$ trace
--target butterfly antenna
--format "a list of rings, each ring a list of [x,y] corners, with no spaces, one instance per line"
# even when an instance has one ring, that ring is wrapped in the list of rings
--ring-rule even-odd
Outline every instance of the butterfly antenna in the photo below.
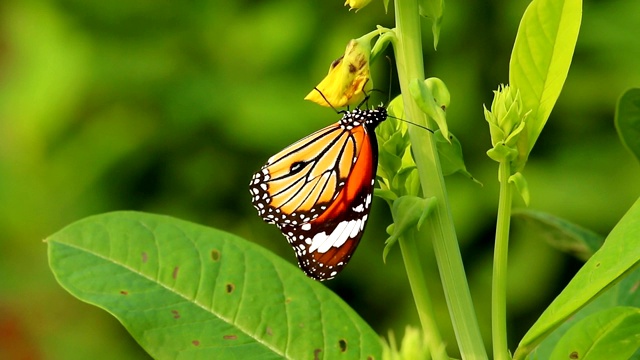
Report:
[[[432,133],[433,135],[434,131],[433,130],[421,125],[404,119],[389,115],[387,115],[387,117],[413,125],[426,130]]]
[[[339,113],[344,113],[344,110],[342,111],[337,110],[329,101],[321,91],[316,87],[314,87],[314,91],[315,89],[325,101],[336,113],[341,114]]]

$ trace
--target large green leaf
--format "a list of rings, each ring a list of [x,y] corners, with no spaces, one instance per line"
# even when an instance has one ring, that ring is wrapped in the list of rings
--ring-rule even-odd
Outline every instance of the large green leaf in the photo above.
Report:
[[[524,165],[527,157],[543,128],[560,93],[567,76],[576,44],[581,21],[582,9],[582,0],[533,0],[526,10],[519,27],[510,61],[510,71],[509,78],[510,86],[519,90],[523,103],[525,112],[531,110],[526,120],[527,126],[518,141],[518,147],[521,153],[516,162],[516,170],[520,170]]]
[[[625,92],[619,100],[616,110],[615,121],[616,128],[620,138],[623,143],[635,156],[640,161],[640,88],[635,88]]]
[[[100,307],[117,317],[137,341],[155,358],[212,359],[279,359],[380,359],[381,343],[375,332],[350,308],[338,297],[319,283],[307,278],[300,270],[269,252],[245,240],[224,232],[169,217],[133,212],[116,212],[87,218],[71,225],[48,238],[50,266],[57,279],[64,288],[79,299]]]
[[[638,200],[610,233],[603,245],[585,264],[561,293],[544,312],[522,339],[514,355],[514,359],[522,359],[534,349],[539,343],[565,320],[622,277],[640,263],[640,200]]]
[[[633,307],[615,307],[595,313],[580,321],[567,332],[560,341],[551,356],[552,360],[559,359],[602,360],[627,360],[640,348],[640,342],[638,338],[640,331],[640,309]]]
[[[570,329],[581,329],[579,322],[589,316],[602,311],[616,307],[629,307],[640,308],[640,289],[637,284],[640,284],[640,268],[637,268],[626,276],[622,280],[606,290],[606,291],[565,321],[565,322],[542,341],[530,355],[528,359],[550,359],[553,352],[559,342]]]

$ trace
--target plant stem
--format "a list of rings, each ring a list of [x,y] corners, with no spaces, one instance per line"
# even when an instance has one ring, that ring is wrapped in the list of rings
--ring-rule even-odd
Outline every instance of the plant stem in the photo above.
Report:
[[[500,189],[494,255],[492,289],[492,325],[493,347],[494,359],[499,360],[507,360],[511,359],[508,348],[507,340],[506,311],[507,274],[508,252],[508,247],[510,223],[512,198],[512,186],[509,180],[511,170],[509,160],[500,161],[499,170],[499,177]]]
[[[435,142],[430,134],[422,129],[409,127],[409,131],[413,152],[425,198],[434,197],[437,202],[432,218],[431,227],[434,250],[452,322],[462,359],[487,359],[486,353],[476,318],[458,245]],[[416,123],[434,128],[435,124],[429,124],[426,115],[418,108],[409,91],[409,84],[412,79],[424,79],[424,70],[418,0],[395,0],[395,4],[397,40],[395,44],[396,57],[400,84],[407,118]]]
[[[407,235],[399,238],[399,243],[405,266],[412,291],[425,337],[433,359],[438,360],[448,360],[449,358],[446,352],[446,348],[441,336],[436,322],[432,304],[418,255],[418,250],[413,237],[407,238],[411,235]]]

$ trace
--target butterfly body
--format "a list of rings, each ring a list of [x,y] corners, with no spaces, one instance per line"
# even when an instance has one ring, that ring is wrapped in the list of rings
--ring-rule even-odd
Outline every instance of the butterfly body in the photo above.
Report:
[[[332,279],[346,265],[361,239],[369,214],[377,165],[377,144],[374,129],[387,118],[386,109],[381,106],[375,109],[362,110],[357,109],[343,113],[341,120],[314,133],[291,145],[270,158],[260,170],[254,174],[250,184],[253,204],[264,221],[278,227],[294,249],[300,268],[309,276],[318,280]]]

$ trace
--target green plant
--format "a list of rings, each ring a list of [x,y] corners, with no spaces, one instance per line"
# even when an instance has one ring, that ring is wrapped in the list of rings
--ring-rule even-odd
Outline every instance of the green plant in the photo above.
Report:
[[[381,358],[384,349],[374,331],[337,297],[273,255],[233,235],[167,217],[131,212],[98,215],[73,224],[48,239],[51,265],[58,281],[76,297],[101,307],[115,315],[152,356],[160,358],[254,357],[259,358]],[[420,317],[426,346],[434,359],[447,359],[448,355],[433,316],[416,242],[432,242],[461,355],[465,359],[487,359],[461,260],[443,176],[464,169],[456,139],[447,130],[445,112],[450,98],[444,84],[436,79],[424,79],[420,13],[433,21],[434,46],[437,42],[443,9],[442,1],[395,1],[396,28],[377,30],[365,36],[381,35],[372,49],[372,62],[388,43],[393,46],[402,94],[389,111],[399,117],[439,131],[435,136],[417,127],[402,128],[390,121],[380,128],[380,196],[390,203],[394,219],[388,251],[395,242],[399,243]],[[509,86],[498,89],[491,111],[485,110],[493,145],[488,155],[499,163],[500,192],[495,251],[493,295],[493,354],[496,359],[510,359],[506,338],[506,266],[513,190],[528,200],[528,188],[522,172],[530,152],[550,114],[567,75],[580,24],[581,1],[533,1],[522,19],[511,59]],[[562,293],[526,334],[514,354],[514,358],[564,356],[564,350],[583,359],[583,350],[631,339],[640,332],[637,328],[637,304],[611,295],[612,304],[588,303],[600,294],[636,290],[620,279],[638,278],[634,270],[639,261],[640,205],[635,204]],[[637,155],[637,92],[622,97],[617,125],[625,142]],[[527,213],[519,215],[543,229],[538,232],[572,240],[578,247],[587,244],[587,237],[567,222]],[[577,331],[601,323],[611,323],[610,330],[603,333]],[[405,347],[422,348],[423,344],[414,340],[402,344],[406,354],[413,353]],[[630,341],[620,356],[632,354],[637,347]],[[588,310],[580,322],[570,317]]]

